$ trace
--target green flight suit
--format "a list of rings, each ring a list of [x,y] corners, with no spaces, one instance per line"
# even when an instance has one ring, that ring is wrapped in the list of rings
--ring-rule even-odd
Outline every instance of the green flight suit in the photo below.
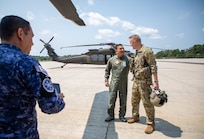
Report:
[[[151,90],[150,85],[152,85],[152,74],[157,73],[157,69],[155,57],[151,49],[142,45],[141,49],[136,51],[136,54],[133,61],[133,65],[131,65],[131,72],[133,72],[134,80],[133,79],[132,94],[131,102],[132,104],[132,114],[134,118],[139,117],[139,105],[141,98],[142,100],[143,104],[147,117],[147,121],[146,119],[147,124],[152,123],[150,124],[154,124],[155,112],[155,110],[153,104],[151,104],[150,99]]]
[[[110,73],[111,71],[111,79],[109,87],[109,99],[108,108],[107,113],[108,111],[109,116],[114,117],[114,112],[115,104],[117,97],[117,93],[119,92],[120,105],[119,116],[120,117],[124,117],[126,113],[127,92],[128,76],[129,70],[130,58],[124,55],[124,56],[120,58],[116,55],[109,59],[105,70],[105,81],[107,82],[109,81]]]

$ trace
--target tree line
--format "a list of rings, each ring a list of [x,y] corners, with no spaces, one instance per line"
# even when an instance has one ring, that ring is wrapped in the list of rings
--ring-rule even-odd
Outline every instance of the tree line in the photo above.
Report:
[[[51,58],[48,56],[31,56],[34,58],[38,60],[39,61],[51,61]]]
[[[177,49],[171,50],[160,51],[155,54],[155,55],[157,59],[166,58],[204,58],[204,44],[197,44],[192,47],[188,49],[182,50]]]

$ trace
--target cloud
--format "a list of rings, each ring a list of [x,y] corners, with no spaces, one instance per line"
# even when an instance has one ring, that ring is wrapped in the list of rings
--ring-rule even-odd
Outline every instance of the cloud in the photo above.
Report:
[[[184,38],[184,33],[180,33],[178,34],[175,35],[180,38]]]
[[[109,25],[111,26],[115,25],[120,22],[120,19],[117,17],[113,17],[107,18],[98,13],[94,12],[88,12],[90,13],[85,13],[81,14],[82,19],[83,17],[86,18],[87,22],[87,24],[95,26],[105,25]]]
[[[82,17],[85,16],[86,16],[87,20],[87,22],[86,23],[90,25],[97,26],[101,25],[105,22],[108,22],[106,21],[107,19],[106,18],[99,14],[97,13],[91,12],[87,14],[83,14]]]
[[[94,1],[92,0],[88,0],[88,4],[90,5],[94,5]]]
[[[165,36],[161,36],[160,34],[156,33],[157,34],[153,34],[149,35],[149,38],[152,39],[165,39],[167,37]]]
[[[128,21],[121,21],[121,26],[126,30],[132,30],[136,28],[135,25]]]
[[[57,34],[49,30],[43,30],[38,34],[42,35],[51,36],[56,36],[54,37],[59,36]]]
[[[146,36],[150,38],[151,39],[161,39],[166,38],[160,35],[158,30],[153,28],[146,27],[140,26],[137,27],[135,27],[135,28],[131,30],[131,33],[140,35],[141,36]]]
[[[51,33],[51,31],[49,30],[44,30],[39,34],[44,35],[52,34]]]
[[[32,12],[28,11],[27,10],[27,15],[26,15],[28,20],[34,20],[35,18],[35,16]]]
[[[204,32],[204,28],[202,28],[203,33]]]
[[[43,16],[41,20],[45,22],[50,22],[58,20],[54,17],[47,17]]]
[[[111,17],[108,19],[108,23],[106,24],[113,26],[111,25],[116,25],[120,23],[122,21],[117,17]]]
[[[122,35],[120,33],[116,31],[114,32],[113,30],[107,29],[100,29],[99,28],[98,33],[95,37],[97,39],[106,39],[109,38],[107,39],[114,37]]]
[[[91,12],[87,13],[84,13],[80,16],[85,19],[87,24],[89,25],[96,26],[110,26],[111,28],[114,27],[119,27],[118,29],[122,28],[123,30],[128,31],[135,34],[147,36],[151,39],[163,39],[166,37],[160,35],[158,29],[150,28],[149,27],[137,26],[132,23],[128,21],[122,20],[118,17],[105,17],[100,14],[96,12]],[[98,34],[96,38],[101,39],[103,37],[105,37],[105,33],[103,31],[110,33],[112,31],[112,35],[114,34],[112,30],[109,29],[110,30],[104,29],[106,30],[99,30]],[[121,34],[117,31],[115,31],[116,34]],[[106,34],[109,35],[111,34]],[[114,35],[117,36],[119,35]]]

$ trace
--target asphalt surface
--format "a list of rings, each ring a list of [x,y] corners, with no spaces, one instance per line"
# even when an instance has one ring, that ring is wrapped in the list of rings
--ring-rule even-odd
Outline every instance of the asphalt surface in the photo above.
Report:
[[[165,90],[168,95],[168,101],[163,107],[156,107],[155,124],[156,122],[155,131],[151,134],[145,134],[144,131],[146,127],[145,122],[145,112],[142,103],[140,105],[140,122],[131,124],[122,122],[118,119],[119,103],[117,98],[115,113],[115,120],[108,123],[104,121],[107,116],[108,88],[104,86],[104,73],[105,65],[92,65],[70,64],[67,65],[63,68],[59,68],[63,63],[53,62],[41,62],[42,66],[46,69],[54,82],[60,83],[61,89],[65,96],[66,108],[59,113],[48,115],[41,112],[37,105],[38,119],[38,128],[41,139],[135,139],[139,138],[144,139],[166,139],[170,138],[185,139],[204,139],[204,59],[163,59],[161,60],[157,60],[159,81],[160,89]],[[129,76],[127,109],[126,118],[131,118],[131,92],[132,82],[131,80],[132,76],[130,72]]]

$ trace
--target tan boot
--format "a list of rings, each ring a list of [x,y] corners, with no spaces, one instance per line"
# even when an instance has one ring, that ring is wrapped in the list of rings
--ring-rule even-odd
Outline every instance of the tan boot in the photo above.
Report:
[[[146,135],[147,134],[151,134],[154,130],[154,125],[152,124],[153,125],[149,124],[149,126],[148,124],[145,130]]]
[[[134,116],[126,122],[131,123],[139,122],[139,116]]]

